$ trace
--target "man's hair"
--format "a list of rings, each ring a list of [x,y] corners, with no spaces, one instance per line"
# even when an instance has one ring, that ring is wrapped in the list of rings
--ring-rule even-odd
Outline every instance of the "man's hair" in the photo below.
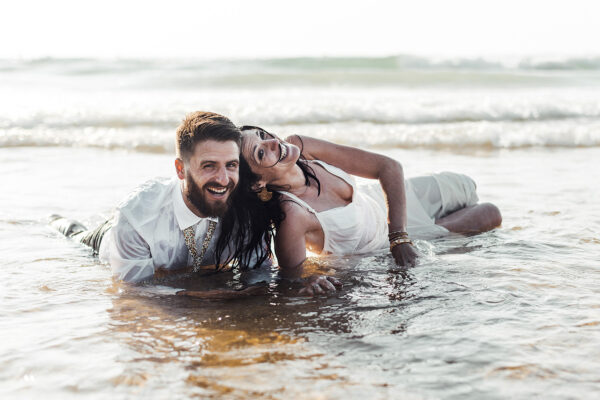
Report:
[[[176,155],[184,160],[188,160],[193,153],[196,144],[206,140],[213,140],[221,142],[232,141],[236,142],[239,148],[241,145],[241,132],[227,117],[211,112],[198,111],[188,114],[177,129],[176,134]]]

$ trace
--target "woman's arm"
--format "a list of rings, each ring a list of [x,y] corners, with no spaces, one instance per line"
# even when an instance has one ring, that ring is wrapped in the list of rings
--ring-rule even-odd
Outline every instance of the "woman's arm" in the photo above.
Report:
[[[303,151],[303,155],[308,159],[322,160],[343,170],[350,174],[372,179],[378,179],[386,196],[388,211],[389,232],[406,231],[406,199],[403,170],[400,163],[386,156],[348,146],[340,145],[314,138],[294,135],[287,138],[287,141],[300,147]],[[414,248],[409,244],[400,244],[391,250],[398,265],[412,266],[416,262],[417,254]]]
[[[282,206],[285,217],[277,229],[275,240],[275,250],[282,277],[292,279],[299,278],[302,273],[302,265],[306,258],[306,242],[305,237],[308,230],[308,226],[306,222],[306,212],[298,205],[289,201],[283,201]]]
[[[304,276],[304,263],[306,260],[306,233],[310,230],[312,226],[306,216],[306,211],[294,203],[290,202],[283,202],[282,207],[286,216],[278,228],[275,238],[275,250],[280,269],[279,271],[281,278],[292,281],[302,281],[303,287],[298,294],[311,296],[317,294],[322,294],[328,291],[336,291],[336,286],[341,287],[341,282],[333,277],[317,275]]]

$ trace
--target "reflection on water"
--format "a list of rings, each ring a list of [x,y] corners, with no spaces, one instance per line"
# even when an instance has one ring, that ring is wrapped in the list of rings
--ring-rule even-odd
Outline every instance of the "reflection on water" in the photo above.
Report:
[[[199,290],[236,287],[245,282],[238,271],[228,271],[193,280],[163,282],[159,285],[134,286],[109,281],[109,272],[73,243],[61,241],[63,257],[31,255],[28,268],[49,268],[55,276],[47,275],[32,285],[45,300],[35,303],[33,295],[4,297],[15,308],[4,317],[46,330],[38,335],[25,334],[16,358],[5,349],[0,354],[5,376],[19,383],[8,387],[7,393],[26,393],[34,388],[43,393],[41,382],[55,382],[54,396],[83,391],[98,399],[109,393],[121,399],[138,394],[152,397],[305,398],[369,397],[444,398],[527,396],[549,395],[556,398],[590,392],[599,386],[596,377],[598,334],[598,288],[594,269],[573,270],[567,264],[553,265],[551,260],[565,250],[551,241],[518,238],[519,231],[507,229],[470,237],[454,236],[418,245],[422,255],[420,266],[408,270],[396,267],[388,254],[313,259],[308,268],[315,272],[335,274],[344,284],[342,291],[328,297],[306,298],[294,296],[297,286],[267,281],[264,294],[226,301],[211,301],[173,295],[180,288]],[[12,266],[8,284],[18,288],[18,270]],[[253,279],[271,278],[271,270]],[[546,251],[532,261],[529,253]],[[32,232],[43,227],[25,224]],[[564,384],[576,380],[576,389]],[[50,381],[41,379],[46,373],[53,377]],[[63,383],[56,378],[72,375]],[[40,365],[34,369],[28,360]]]
[[[169,289],[152,287],[133,287],[116,283],[106,291],[112,295],[112,307],[107,310],[110,317],[110,335],[126,347],[118,362],[126,364],[126,372],[113,380],[114,385],[154,386],[149,372],[155,364],[161,369],[176,369],[178,377],[187,387],[182,393],[210,396],[226,395],[236,398],[256,396],[314,397],[315,391],[308,392],[301,386],[289,387],[290,379],[310,382],[330,393],[343,393],[347,385],[370,394],[375,386],[385,393],[390,391],[390,383],[380,383],[372,373],[367,381],[356,376],[356,366],[339,361],[347,352],[352,358],[364,352],[381,352],[383,347],[362,339],[372,334],[358,331],[352,327],[364,325],[373,313],[393,316],[397,309],[395,303],[400,300],[410,301],[409,289],[415,282],[409,271],[381,270],[381,263],[390,261],[388,256],[376,256],[368,258],[332,258],[319,261],[314,260],[308,265],[312,272],[332,272],[345,281],[344,290],[328,297],[306,298],[293,296],[298,288],[288,284],[271,283],[265,295],[226,301],[213,301],[163,294]],[[209,281],[190,281],[169,282],[173,287],[200,290],[219,286],[227,287],[238,278],[235,271],[218,274]],[[366,304],[362,301],[374,291],[384,294],[384,304]],[[390,335],[402,335],[406,329],[405,323],[400,321],[389,325],[388,329]],[[379,270],[378,277],[370,276],[369,269]],[[347,270],[356,262],[358,270]]]
[[[126,364],[131,371],[126,377],[119,377],[120,383],[134,382],[152,386],[147,380],[147,371],[150,364],[170,364],[170,368],[177,367],[181,381],[201,388],[204,394],[214,394],[235,392],[241,396],[249,393],[236,383],[229,371],[240,367],[249,368],[256,364],[272,364],[286,360],[309,359],[320,355],[301,356],[293,349],[302,339],[279,333],[272,329],[254,321],[264,320],[261,314],[266,299],[248,299],[250,304],[240,304],[238,300],[216,306],[207,302],[172,296],[148,296],[133,289],[125,289],[113,299],[113,307],[107,310],[111,318],[110,326],[111,334],[127,347],[127,351],[120,361]],[[257,318],[243,318],[247,307],[255,308]],[[140,379],[138,370],[143,371]]]
[[[112,301],[113,307],[107,310],[111,319],[109,332],[127,347],[127,356],[121,359],[133,372],[117,378],[115,384],[153,385],[148,382],[147,368],[143,368],[141,375],[138,371],[143,364],[170,364],[169,370],[176,364],[180,378],[192,392],[204,395],[224,395],[241,397],[280,392],[285,386],[285,380],[266,378],[278,373],[281,364],[291,364],[295,367],[287,374],[294,378],[298,373],[305,379],[319,379],[327,373],[327,357],[321,350],[306,345],[307,339],[302,333],[307,325],[317,330],[339,332],[344,323],[344,314],[337,314],[334,322],[318,315],[340,303],[336,297],[309,299],[288,296],[295,288],[272,283],[265,295],[225,301],[204,300],[156,293],[167,292],[167,288],[133,287],[116,283],[107,291],[114,294]],[[170,286],[191,290],[203,290],[235,286],[240,277],[236,270],[212,275],[207,279],[169,281]],[[335,375],[328,374],[330,380]]]

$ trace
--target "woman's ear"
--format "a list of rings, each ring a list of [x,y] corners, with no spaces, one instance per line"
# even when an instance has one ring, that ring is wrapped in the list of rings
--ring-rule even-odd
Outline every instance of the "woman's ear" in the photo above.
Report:
[[[266,187],[266,182],[263,180],[259,180],[259,181],[255,183],[251,186],[251,190],[255,192],[259,192],[264,187]]]
[[[175,161],[175,167],[178,178],[181,180],[185,179],[185,166],[183,160],[180,158],[176,158]]]

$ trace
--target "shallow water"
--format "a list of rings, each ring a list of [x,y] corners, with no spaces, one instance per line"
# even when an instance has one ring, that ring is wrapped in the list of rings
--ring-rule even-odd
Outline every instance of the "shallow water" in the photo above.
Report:
[[[418,267],[400,272],[386,253],[358,257],[325,258],[315,262],[315,267],[340,277],[345,287],[333,296],[310,299],[294,296],[294,289],[271,283],[262,295],[230,301],[206,301],[175,297],[173,287],[207,288],[236,286],[240,277],[229,272],[191,282],[173,282],[157,286],[131,287],[111,281],[109,268],[98,263],[85,248],[63,238],[47,226],[44,218],[56,212],[77,218],[91,225],[101,220],[134,186],[150,177],[172,173],[171,155],[69,147],[0,148],[0,174],[4,186],[0,194],[0,240],[3,278],[0,282],[0,396],[4,398],[72,398],[188,397],[345,398],[592,398],[600,389],[600,271],[600,224],[598,148],[453,151],[418,149],[385,151],[404,164],[407,177],[447,168],[469,174],[477,180],[480,199],[498,204],[505,219],[500,229],[472,237],[455,236],[417,244],[423,255]],[[264,270],[257,282],[271,274]]]
[[[597,58],[540,62],[527,60],[511,65],[481,60],[438,61],[407,56],[377,58],[220,61],[150,60],[0,60],[0,315],[0,398],[188,398],[405,398],[409,399],[592,398],[600,391],[600,187],[600,64]],[[271,271],[255,271],[250,281],[267,281],[264,293],[240,300],[205,301],[174,296],[176,288],[238,288],[246,279],[234,271],[190,281],[173,281],[135,288],[112,281],[109,268],[91,256],[89,250],[60,236],[46,225],[47,216],[56,213],[79,219],[90,227],[102,221],[133,188],[148,179],[173,174],[173,131],[185,113],[199,109],[221,112],[238,124],[259,124],[279,134],[305,134],[382,152],[402,162],[406,176],[449,170],[468,174],[476,180],[480,199],[498,205],[505,219],[502,227],[486,234],[416,242],[423,256],[418,267],[399,272],[388,253],[314,260],[313,268],[336,275],[345,286],[330,297],[296,298],[295,289],[270,282]]]

